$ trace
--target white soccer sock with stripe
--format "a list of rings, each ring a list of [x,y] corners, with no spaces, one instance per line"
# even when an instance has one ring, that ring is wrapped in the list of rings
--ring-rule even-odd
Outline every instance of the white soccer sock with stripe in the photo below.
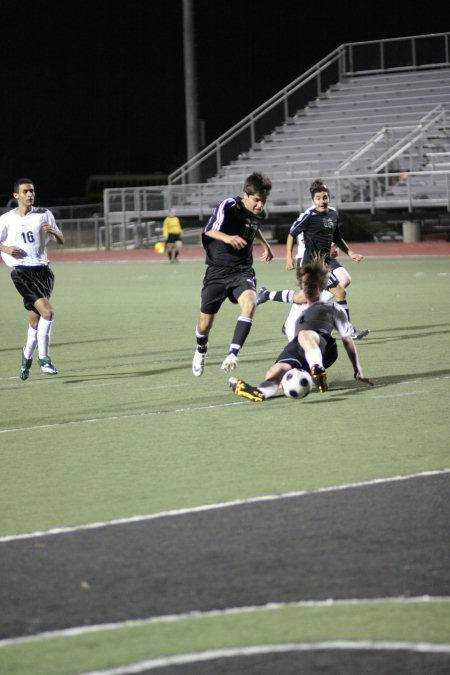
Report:
[[[295,291],[287,289],[286,290],[274,291],[269,291],[269,300],[274,301],[289,303],[293,303],[294,299]]]

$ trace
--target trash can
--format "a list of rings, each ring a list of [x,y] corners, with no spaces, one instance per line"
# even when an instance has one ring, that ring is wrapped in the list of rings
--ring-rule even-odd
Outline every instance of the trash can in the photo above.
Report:
[[[408,243],[420,242],[422,238],[421,234],[421,230],[420,223],[416,221],[405,221],[402,226],[403,242]]]

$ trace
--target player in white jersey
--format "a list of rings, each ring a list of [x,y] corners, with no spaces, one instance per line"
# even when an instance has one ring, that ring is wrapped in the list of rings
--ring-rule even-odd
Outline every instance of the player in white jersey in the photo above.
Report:
[[[238,395],[254,401],[261,401],[276,396],[279,391],[281,381],[286,372],[294,368],[309,371],[320,393],[328,391],[327,369],[336,361],[338,355],[336,342],[332,335],[333,329],[338,332],[353,369],[354,378],[367,384],[374,385],[369,379],[364,377],[355,344],[351,334],[351,327],[345,310],[337,303],[323,302],[319,296],[326,285],[329,269],[323,258],[319,256],[316,260],[301,265],[297,272],[297,278],[305,296],[307,306],[301,316],[298,335],[288,344],[278,357],[274,365],[267,371],[264,381],[256,387],[236,378],[229,378],[230,388]]]
[[[18,205],[0,216],[0,253],[5,264],[12,268],[11,277],[16,288],[22,297],[24,306],[29,312],[29,324],[26,343],[22,351],[21,366],[19,375],[22,380],[28,379],[34,352],[38,347],[38,362],[43,373],[53,375],[57,374],[57,370],[50,358],[49,349],[54,313],[50,300],[54,282],[54,275],[48,264],[47,245],[51,239],[62,245],[65,239],[52,214],[48,209],[34,206],[35,190],[32,180],[28,178],[19,178],[14,185],[13,195]]]

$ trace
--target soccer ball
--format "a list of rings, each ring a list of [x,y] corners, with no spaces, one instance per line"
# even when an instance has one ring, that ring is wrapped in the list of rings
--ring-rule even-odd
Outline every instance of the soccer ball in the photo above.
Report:
[[[303,398],[309,394],[313,386],[313,382],[311,376],[307,371],[296,369],[292,369],[285,373],[281,381],[281,386],[285,395],[286,396],[292,398]]]

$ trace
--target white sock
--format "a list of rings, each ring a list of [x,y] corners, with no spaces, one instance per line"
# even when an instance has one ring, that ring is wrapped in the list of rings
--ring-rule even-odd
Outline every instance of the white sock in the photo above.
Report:
[[[41,317],[39,320],[37,331],[37,336],[38,350],[39,358],[41,359],[48,356],[51,333],[53,322],[46,320]]]
[[[333,296],[334,298],[333,293],[327,290],[321,291],[320,300],[328,302]]]
[[[314,365],[318,365],[323,367],[323,358],[320,349],[317,347],[309,350],[305,353],[305,357],[307,361],[310,368]]]
[[[262,387],[261,385],[256,388],[263,393],[265,399],[270,398],[276,395],[278,390],[278,384],[274,383],[270,384],[264,384]]]
[[[29,359],[32,358],[35,349],[37,344],[37,330],[30,325],[29,324],[27,335],[27,339],[26,344],[23,351],[25,359]]]

